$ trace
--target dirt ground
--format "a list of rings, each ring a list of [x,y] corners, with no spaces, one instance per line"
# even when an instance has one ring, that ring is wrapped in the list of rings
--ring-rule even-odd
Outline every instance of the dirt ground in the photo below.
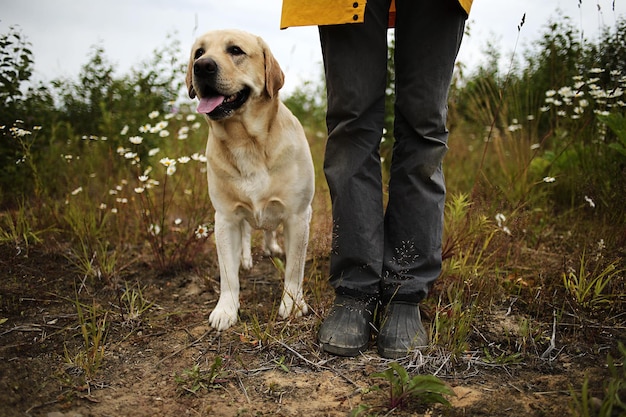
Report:
[[[469,352],[454,362],[444,353],[418,354],[398,361],[413,374],[430,373],[441,377],[456,393],[450,408],[439,406],[429,408],[413,403],[401,410],[388,410],[386,383],[370,375],[386,368],[390,362],[379,357],[373,348],[358,358],[340,358],[322,353],[315,341],[316,330],[332,299],[331,290],[314,293],[309,282],[307,297],[313,312],[304,318],[284,321],[275,317],[282,283],[271,261],[257,255],[255,268],[242,274],[242,318],[236,326],[220,334],[208,326],[207,317],[217,300],[216,265],[209,265],[160,277],[138,261],[124,279],[141,289],[142,297],[154,304],[137,318],[120,308],[120,291],[106,285],[96,289],[81,285],[81,279],[59,250],[47,251],[41,247],[32,247],[27,251],[0,245],[0,416],[84,417],[89,416],[347,416],[360,405],[371,405],[370,415],[426,416],[569,416],[570,390],[579,391],[585,376],[589,376],[591,390],[599,391],[606,373],[606,354],[620,340],[626,340],[624,327],[598,325],[576,331],[560,324],[555,334],[555,348],[541,359],[549,346],[553,322],[534,322],[543,335],[522,355],[511,354],[523,312],[509,299],[474,320]],[[102,362],[88,378],[73,358],[84,348],[76,299],[98,312],[96,322],[105,323],[106,335]],[[326,268],[317,263],[309,268]],[[381,390],[371,389],[379,383]]]

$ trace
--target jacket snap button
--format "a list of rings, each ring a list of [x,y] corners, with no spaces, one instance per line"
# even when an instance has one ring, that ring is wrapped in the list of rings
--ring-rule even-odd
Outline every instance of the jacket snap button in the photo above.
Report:
[[[357,21],[359,17],[357,17],[359,16],[355,14],[353,17],[353,20],[356,21]]]
[[[358,4],[359,6],[358,2],[354,2],[353,4],[353,8],[358,8]]]

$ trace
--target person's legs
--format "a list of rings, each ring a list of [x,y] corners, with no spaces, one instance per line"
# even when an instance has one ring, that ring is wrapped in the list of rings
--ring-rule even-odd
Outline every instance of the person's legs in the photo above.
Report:
[[[445,194],[445,187],[441,163],[447,149],[447,135],[446,122],[448,93],[456,57],[462,38],[466,16],[455,0],[427,1],[397,0],[395,60],[396,94],[394,131],[395,139],[390,175],[389,200],[385,215],[384,230],[385,241],[384,248],[382,298],[384,303],[398,303],[389,308],[379,336],[379,350],[385,357],[406,354],[409,348],[428,343],[421,323],[417,303],[427,295],[429,288],[441,271],[441,248]]]
[[[366,347],[369,340],[371,316],[379,295],[383,253],[383,222],[382,181],[379,148],[383,128],[387,57],[387,27],[389,0],[368,0],[364,23],[320,27],[320,37],[324,61],[328,99],[327,122],[329,133],[325,156],[324,170],[331,194],[333,217],[332,251],[330,257],[330,282],[337,294],[335,305],[320,329],[319,339],[324,349],[333,353],[345,355],[356,355]]]

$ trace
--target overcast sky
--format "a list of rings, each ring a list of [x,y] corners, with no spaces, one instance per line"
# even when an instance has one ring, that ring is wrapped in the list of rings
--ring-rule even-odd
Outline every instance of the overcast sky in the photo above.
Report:
[[[186,55],[195,37],[208,30],[222,28],[237,28],[249,31],[265,38],[286,74],[285,92],[288,93],[305,80],[320,80],[321,58],[317,29],[312,27],[279,30],[281,0],[106,0],[2,0],[0,7],[0,33],[7,33],[11,26],[17,25],[31,43],[35,61],[36,79],[47,80],[62,77],[74,77],[85,63],[93,45],[103,45],[107,56],[120,73],[125,73],[132,67],[149,59],[150,53],[166,42],[168,33],[180,40]],[[510,55],[518,35],[517,27],[525,13],[527,18],[520,33],[518,51],[522,51],[538,39],[549,20],[558,17],[557,10],[570,17],[574,25],[584,32],[586,38],[593,39],[603,25],[613,26],[618,18],[626,16],[626,0],[475,0],[469,21],[470,35],[464,39],[458,60],[471,68],[481,61],[481,54],[487,41],[495,42],[505,56]]]

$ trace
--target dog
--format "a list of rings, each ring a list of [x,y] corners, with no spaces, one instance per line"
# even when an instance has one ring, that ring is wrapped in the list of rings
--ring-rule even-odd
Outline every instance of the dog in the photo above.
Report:
[[[220,272],[220,295],[216,306],[209,317],[209,324],[218,330],[225,330],[237,322],[239,306],[239,267],[252,268],[251,243],[251,228],[264,230],[264,251],[275,255],[283,252],[276,239],[276,228],[282,224],[286,259],[283,294],[278,313],[283,318],[308,314],[308,308],[303,295],[303,278],[314,191],[314,168],[308,143],[303,128],[298,120],[279,99],[279,91],[284,83],[284,74],[263,38],[239,30],[215,30],[200,36],[193,45],[187,71],[186,82],[190,99],[199,99],[197,111],[204,115],[210,127],[206,151],[209,196],[215,211],[214,233]]]

